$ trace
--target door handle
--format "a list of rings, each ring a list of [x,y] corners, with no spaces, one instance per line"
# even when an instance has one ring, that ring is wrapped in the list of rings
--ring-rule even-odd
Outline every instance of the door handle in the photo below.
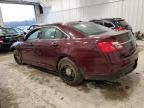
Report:
[[[33,46],[32,42],[31,42],[27,44],[30,46]]]
[[[57,47],[58,45],[58,44],[54,42],[53,45],[53,47]]]

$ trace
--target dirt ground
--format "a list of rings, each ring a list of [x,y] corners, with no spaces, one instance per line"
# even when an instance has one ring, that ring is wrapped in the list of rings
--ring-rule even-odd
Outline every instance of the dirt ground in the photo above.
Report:
[[[136,70],[127,76],[124,77],[118,80],[112,82],[108,82],[96,81],[95,82],[85,81],[83,85],[76,87],[71,87],[62,82],[60,78],[57,75],[51,74],[52,72],[47,70],[27,65],[23,65],[23,66],[18,65],[14,62],[12,53],[8,53],[0,52],[0,102],[1,108],[144,108],[144,51],[143,49],[144,47],[144,42],[138,41],[139,47],[139,55],[138,66]]]

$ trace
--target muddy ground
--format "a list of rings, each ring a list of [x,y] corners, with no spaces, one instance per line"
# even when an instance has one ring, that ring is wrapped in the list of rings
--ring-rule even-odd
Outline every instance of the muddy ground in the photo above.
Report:
[[[62,82],[60,78],[52,72],[47,70],[27,65],[22,66],[18,65],[14,62],[12,53],[4,52],[0,52],[0,102],[1,108],[144,108],[144,57],[143,42],[139,42],[139,55],[138,66],[136,70],[130,74],[118,80],[112,82],[92,81],[94,82],[89,81],[85,81],[83,85],[76,87],[71,87]]]

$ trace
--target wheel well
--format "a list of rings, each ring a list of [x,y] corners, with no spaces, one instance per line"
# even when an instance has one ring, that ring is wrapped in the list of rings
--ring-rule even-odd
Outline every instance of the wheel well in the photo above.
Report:
[[[68,56],[62,56],[60,57],[59,58],[56,63],[56,68],[58,71],[58,64],[60,60]]]

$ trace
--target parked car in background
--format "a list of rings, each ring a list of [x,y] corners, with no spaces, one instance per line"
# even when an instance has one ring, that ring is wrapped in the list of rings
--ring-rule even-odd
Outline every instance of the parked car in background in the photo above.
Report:
[[[27,33],[25,31],[19,28],[15,27],[11,28],[13,29],[18,33],[21,35],[25,35]]]
[[[7,49],[9,49],[11,45],[15,42],[21,37],[17,31],[15,29],[11,28],[2,28],[1,26],[0,31],[0,50]]]
[[[102,25],[106,27],[111,28],[118,31],[124,30],[128,30],[132,31],[132,28],[124,19],[120,18],[108,18],[104,19],[98,19],[90,20],[90,22],[94,22],[94,23]]]
[[[89,22],[73,22],[69,23],[63,24],[58,23],[58,24],[45,25],[38,28],[34,29],[28,33],[23,41],[18,42],[13,46],[15,49],[14,54],[14,58],[17,63],[20,64],[26,63],[29,64],[46,68],[58,72],[62,80],[66,83],[70,85],[77,85],[82,83],[83,79],[94,80],[106,80],[115,79],[123,76],[131,72],[136,68],[137,64],[138,56],[136,44],[135,40],[132,35],[132,33],[126,30],[117,32],[113,30],[103,26]]]

